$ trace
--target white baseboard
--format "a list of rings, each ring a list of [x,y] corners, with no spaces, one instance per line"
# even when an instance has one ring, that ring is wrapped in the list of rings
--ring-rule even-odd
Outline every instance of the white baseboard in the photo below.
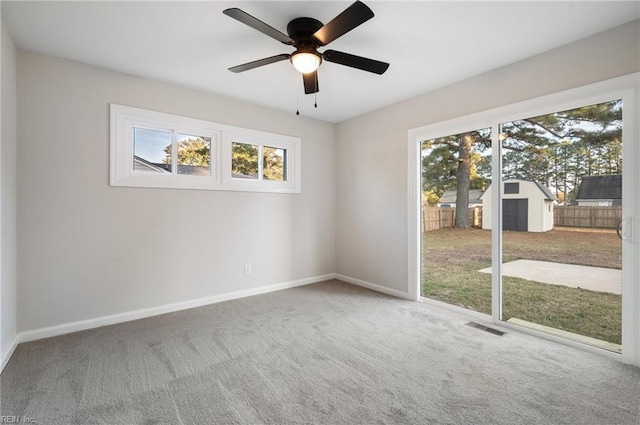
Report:
[[[2,372],[9,361],[15,350],[20,341],[19,340],[19,336],[17,333],[11,340],[7,349],[3,351],[0,360],[0,374]]]
[[[14,336],[8,348],[2,354],[0,372],[2,371],[19,343],[27,342],[120,323],[151,317],[159,315],[217,303],[262,294],[333,279],[338,279],[342,281],[396,297],[412,300],[408,293],[392,289],[376,284],[339,274],[326,274],[318,276],[238,291],[223,294],[155,307],[89,319],[21,332]]]
[[[18,343],[26,342],[70,333],[154,316],[217,303],[281,290],[323,281],[336,278],[334,273],[270,285],[238,291],[192,300],[155,307],[111,315],[27,331],[18,333]]]
[[[376,284],[341,274],[336,274],[335,278],[342,281],[359,286],[399,298],[410,300],[413,300],[409,293],[400,291]]]

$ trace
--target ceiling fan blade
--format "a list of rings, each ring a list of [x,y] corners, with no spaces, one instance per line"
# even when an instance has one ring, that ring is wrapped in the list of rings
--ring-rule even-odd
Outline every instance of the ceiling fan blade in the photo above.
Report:
[[[223,11],[224,14],[241,22],[287,45],[293,45],[294,41],[287,35],[283,33],[245,12],[238,8],[230,8]]]
[[[346,66],[382,75],[388,68],[390,64],[383,62],[334,50],[326,50],[322,55],[323,59],[329,62],[337,63]]]
[[[250,62],[229,68],[229,72],[230,71],[237,73],[245,71],[280,61],[286,60],[290,58],[290,54],[281,54],[278,55]]]
[[[322,45],[326,45],[350,31],[373,17],[374,13],[370,8],[360,1],[356,1],[331,21],[315,32],[312,36]]]
[[[318,79],[317,70],[310,73],[302,73],[304,85],[305,94],[311,94],[315,93],[319,91]]]

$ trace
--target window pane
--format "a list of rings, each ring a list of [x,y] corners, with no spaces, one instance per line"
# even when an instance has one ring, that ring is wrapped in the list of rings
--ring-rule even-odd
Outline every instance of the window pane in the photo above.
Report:
[[[621,288],[622,244],[615,230],[622,216],[622,100],[617,100],[505,123],[500,126],[503,142],[503,181],[519,180],[519,195],[508,192],[506,182],[502,205],[503,248],[502,281],[503,320],[540,331],[563,335],[567,338],[616,352],[621,351],[622,301]]]
[[[140,128],[134,128],[134,133],[133,137],[134,143],[134,154],[133,169],[138,172],[159,173],[171,173],[171,152],[172,134],[170,132]]]
[[[211,138],[191,135],[178,134],[177,142],[178,148],[177,163],[178,161],[178,174],[182,174],[204,176],[211,176]]]
[[[426,297],[487,314],[491,314],[491,276],[480,271],[491,266],[492,261],[490,220],[486,223],[485,218],[492,205],[486,201],[486,192],[491,183],[491,128],[486,128],[424,141],[421,145],[422,191],[423,195],[422,210],[422,295]]]
[[[286,170],[286,151],[285,149],[263,146],[263,179],[274,181],[287,181]]]
[[[259,147],[256,145],[234,142],[232,144],[232,178],[251,179],[258,179],[258,172],[259,168],[258,155]]]

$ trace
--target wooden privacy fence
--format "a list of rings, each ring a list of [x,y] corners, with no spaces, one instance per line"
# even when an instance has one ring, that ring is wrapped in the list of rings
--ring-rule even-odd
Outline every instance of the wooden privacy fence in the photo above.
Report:
[[[568,206],[554,207],[554,226],[564,227],[603,228],[615,229],[622,216],[622,206],[602,207]]]
[[[622,206],[604,207],[566,206],[554,207],[554,226],[561,227],[571,227],[594,228],[615,229],[622,217]],[[422,209],[422,231],[427,231],[436,230],[442,228],[453,227],[455,218],[455,208],[441,208],[424,205]],[[468,209],[469,218],[469,222],[473,227],[482,228],[482,206]]]
[[[422,212],[422,222],[423,232],[454,226],[455,216],[455,208],[446,208],[432,207],[428,205],[423,205]],[[469,219],[470,226],[482,228],[482,207],[478,206],[478,207],[468,209]]]

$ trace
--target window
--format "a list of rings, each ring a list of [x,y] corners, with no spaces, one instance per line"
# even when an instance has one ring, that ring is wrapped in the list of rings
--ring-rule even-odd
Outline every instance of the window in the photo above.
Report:
[[[111,104],[111,186],[122,186],[214,190],[227,190],[292,193],[300,193],[301,180],[300,163],[300,139],[292,137],[263,132],[119,105]]]
[[[172,136],[171,132],[149,129],[138,127],[133,127],[133,143],[134,147],[133,168],[133,172],[156,173],[171,173],[172,157],[166,155],[165,149],[171,148],[172,140]]]
[[[231,157],[232,169],[232,178],[286,182],[287,180],[287,149],[256,144],[237,142],[232,142],[232,153]],[[262,157],[262,161],[258,160]]]
[[[519,192],[519,183],[504,183],[504,194],[518,194]]]
[[[263,179],[274,181],[287,181],[286,166],[287,151],[286,149],[264,146],[262,154],[263,162],[263,169],[262,173]]]
[[[211,138],[207,137],[181,134],[177,135],[177,173],[182,174],[208,176],[211,176]],[[170,159],[172,152],[171,146],[168,146],[167,157]]]
[[[239,178],[257,180],[259,177],[259,146],[254,144],[244,143],[232,142],[232,155],[231,159],[232,163],[232,178]]]

